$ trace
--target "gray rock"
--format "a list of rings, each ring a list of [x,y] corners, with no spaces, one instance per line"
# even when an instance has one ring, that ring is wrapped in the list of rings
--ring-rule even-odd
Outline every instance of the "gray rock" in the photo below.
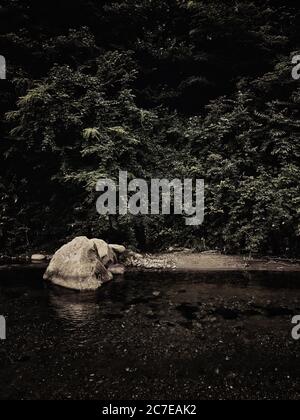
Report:
[[[99,256],[101,260],[109,255],[109,248],[108,244],[104,241],[100,239],[91,239],[91,243],[92,241],[95,245]]]
[[[114,277],[113,273],[108,270],[108,274],[109,278],[110,281],[114,279]]]
[[[118,261],[115,254],[111,247],[104,241],[99,239],[92,239],[91,241],[95,244],[98,254],[104,266],[107,267],[112,264],[114,264]]]
[[[121,255],[125,253],[126,252],[126,248],[123,246],[122,245],[110,244],[109,247],[117,254]]]
[[[116,275],[124,275],[125,271],[125,267],[123,265],[119,264],[115,265],[110,266],[108,270],[111,274]]]
[[[42,262],[46,260],[46,256],[41,254],[35,254],[31,256],[31,261],[34,262]]]
[[[95,240],[90,240],[85,237],[78,237],[58,250],[53,257],[45,274],[44,279],[49,281],[56,285],[70,289],[82,291],[87,290],[97,290],[102,284],[111,280],[111,277],[102,262],[100,256],[105,254],[105,246],[102,241],[95,244]]]

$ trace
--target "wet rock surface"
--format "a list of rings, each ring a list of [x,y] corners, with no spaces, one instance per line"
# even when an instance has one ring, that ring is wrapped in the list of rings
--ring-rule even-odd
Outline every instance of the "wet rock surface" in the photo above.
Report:
[[[117,276],[124,275],[125,273],[125,269],[124,265],[120,264],[114,264],[116,265],[111,265],[108,270],[112,275]]]
[[[27,270],[0,271],[0,312],[7,317],[8,340],[0,343],[0,399],[7,399],[246,399],[300,399],[300,343],[291,338],[291,317],[300,313],[300,273],[215,273],[203,274],[131,273],[106,285],[96,292],[81,294],[46,286],[42,281],[43,270],[34,267]]]

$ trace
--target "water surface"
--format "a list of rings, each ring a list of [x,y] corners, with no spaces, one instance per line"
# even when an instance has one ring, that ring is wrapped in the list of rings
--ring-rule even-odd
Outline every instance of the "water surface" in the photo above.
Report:
[[[0,399],[217,399],[254,399],[259,398],[300,399],[300,344],[291,338],[291,318],[300,313],[300,273],[219,273],[183,274],[151,273],[143,274],[131,273],[106,285],[96,293],[77,293],[47,286],[42,280],[43,269],[38,267],[0,269],[0,314],[7,318],[7,341],[0,341]]]

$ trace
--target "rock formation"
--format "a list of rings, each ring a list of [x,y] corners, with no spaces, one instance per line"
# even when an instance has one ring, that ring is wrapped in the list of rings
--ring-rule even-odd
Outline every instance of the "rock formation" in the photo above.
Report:
[[[82,291],[87,290],[96,290],[104,284],[113,279],[113,274],[117,275],[125,273],[120,265],[115,266],[117,262],[117,258],[113,249],[105,242],[99,239],[92,239],[90,240],[86,237],[78,237],[61,248],[54,255],[44,276],[44,279],[56,285],[70,289]]]

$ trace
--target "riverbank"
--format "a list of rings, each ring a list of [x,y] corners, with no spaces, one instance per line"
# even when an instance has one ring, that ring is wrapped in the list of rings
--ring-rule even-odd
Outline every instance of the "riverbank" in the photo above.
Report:
[[[211,251],[199,253],[196,253],[190,250],[180,250],[154,254],[139,254],[131,252],[125,257],[123,262],[128,269],[134,269],[142,271],[154,270],[161,271],[194,272],[225,271],[266,271],[289,272],[300,272],[300,260],[295,260],[280,258],[260,257],[262,258],[250,258],[242,256],[236,256],[224,255],[220,253]],[[5,268],[11,265],[26,265],[31,264],[31,256],[22,256],[13,257],[0,256],[0,267]],[[45,260],[33,264],[41,264],[46,267],[51,260],[51,255],[45,255]]]
[[[28,264],[32,263],[32,256],[30,255],[20,255],[12,256],[4,255],[0,255],[0,268],[1,266],[14,265],[21,265]],[[52,258],[53,255],[49,255],[45,253],[40,253],[36,255],[42,256],[45,258],[36,261],[36,263],[42,263],[46,264],[50,262]]]
[[[153,254],[148,254],[134,258],[129,258],[126,265],[142,270],[171,270],[181,272],[233,271],[277,271],[300,272],[300,261],[277,258],[248,258],[241,256],[231,256],[225,255],[215,252],[207,252],[197,253],[187,250],[185,251],[176,251],[167,253]]]

